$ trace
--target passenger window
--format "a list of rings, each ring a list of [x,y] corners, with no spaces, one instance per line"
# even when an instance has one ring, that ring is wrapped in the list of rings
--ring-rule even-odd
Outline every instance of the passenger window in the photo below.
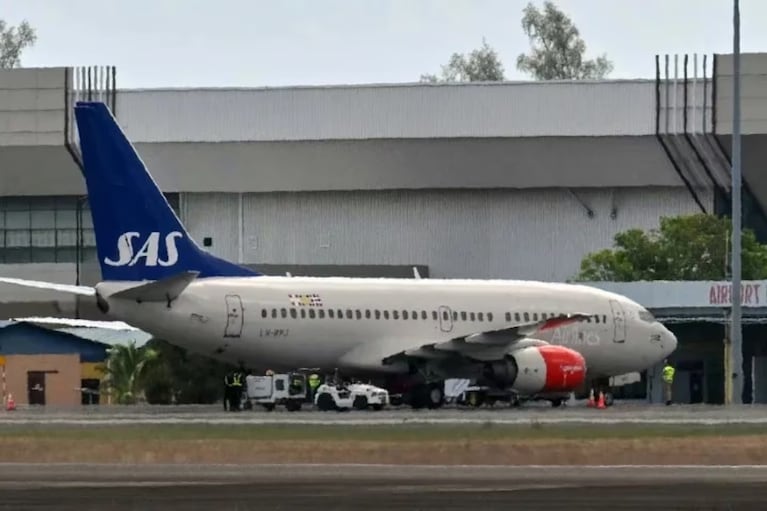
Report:
[[[418,319],[418,314],[416,310],[412,311],[411,319],[416,320]]]
[[[533,321],[538,321],[538,313],[536,312],[537,313],[533,313]]]
[[[525,323],[530,321],[529,314],[530,313],[524,312],[523,315]]]
[[[458,312],[454,311],[452,315],[453,317],[453,321],[457,321],[458,317]]]
[[[358,308],[355,312],[356,319],[358,320],[362,318],[362,315],[360,310]]]
[[[521,321],[520,316],[521,315],[517,312],[513,314],[516,322],[520,322]]]
[[[404,320],[410,319],[409,318],[408,312],[407,310],[403,310],[402,312],[402,316]]]
[[[383,313],[384,319],[387,320],[389,319],[389,312],[388,310],[384,310]]]
[[[297,312],[295,308],[291,308],[290,310],[290,314],[291,318],[295,319],[297,316]]]
[[[470,321],[475,321],[475,314],[474,312],[470,312]]]
[[[438,320],[438,316],[437,312],[433,310],[432,313],[432,317],[434,321]]]
[[[381,315],[381,314],[379,310],[375,310],[375,319],[378,320],[380,319]]]
[[[309,318],[314,319],[315,317],[315,310],[313,309],[309,309]]]
[[[283,308],[281,310],[281,317],[283,318],[287,318],[287,309]]]
[[[595,320],[596,323],[600,323],[598,314],[597,316],[594,316]]]
[[[546,314],[545,312],[541,314],[541,318],[544,320],[548,319],[547,318],[547,312]]]
[[[422,311],[421,312],[421,317],[423,320],[427,320],[428,319],[428,315],[426,311],[424,310]]]
[[[267,318],[267,316],[268,314],[266,309],[262,309],[262,318]]]
[[[398,320],[399,318],[399,311],[395,310],[393,311],[392,312],[392,317],[394,320]]]
[[[462,321],[466,321],[467,319],[467,313],[464,311],[462,311],[461,314],[461,319]]]
[[[487,318],[489,322],[493,321],[493,315],[490,311],[488,314],[487,312]]]
[[[443,311],[442,315],[443,321],[447,321],[449,319],[449,315],[447,311]]]
[[[510,312],[506,312],[505,314],[505,318],[506,322],[511,322],[511,314]]]
[[[337,312],[337,318],[339,319],[343,319],[343,311],[340,309],[338,309]]]
[[[271,317],[273,318],[277,318],[277,311],[276,309],[272,309],[271,313]]]
[[[603,322],[606,323],[607,323],[606,315],[603,315]]]
[[[370,319],[371,317],[371,311],[368,309],[366,309],[365,312],[365,317],[366,319]]]
[[[478,314],[478,320],[480,321],[484,321],[484,313],[480,312]]]
[[[347,309],[346,312],[346,318],[348,319],[352,319],[353,317],[353,313],[351,309]]]
[[[336,312],[332,309],[330,309],[329,308],[328,313],[329,318],[334,318],[335,314],[333,313]]]
[[[318,310],[319,318],[322,319],[325,317],[325,313],[324,309],[320,309]]]
[[[302,309],[301,308],[300,313],[301,318],[306,318],[306,309]]]

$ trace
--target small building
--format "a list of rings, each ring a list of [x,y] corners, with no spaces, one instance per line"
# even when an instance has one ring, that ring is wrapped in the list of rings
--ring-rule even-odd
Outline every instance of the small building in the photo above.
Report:
[[[728,376],[735,371],[730,369],[729,329],[732,300],[731,283],[726,281],[648,281],[644,282],[592,282],[588,285],[625,295],[646,307],[678,337],[678,349],[668,359],[677,370],[673,386],[675,401],[681,403],[697,403],[720,404],[726,403]],[[767,281],[742,281],[741,290],[742,321],[743,401],[747,403],[767,403],[767,343],[763,342],[767,335]],[[616,393],[616,397],[645,399],[654,403],[663,402],[661,373],[662,367],[660,363],[644,372],[641,382],[631,385]]]
[[[0,321],[0,362],[3,378],[3,399],[10,393],[18,405],[74,406],[99,403],[99,390],[104,374],[98,368],[104,363],[108,355],[109,344],[88,339],[63,331],[47,328],[28,322]]]

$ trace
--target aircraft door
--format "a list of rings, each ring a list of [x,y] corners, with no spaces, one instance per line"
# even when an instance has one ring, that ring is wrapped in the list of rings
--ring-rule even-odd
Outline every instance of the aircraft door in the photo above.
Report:
[[[622,343],[626,341],[626,329],[627,327],[625,317],[625,312],[621,304],[615,300],[610,300],[610,304],[611,308],[614,327],[614,342],[618,343]]]
[[[444,332],[448,332],[452,331],[453,327],[452,316],[452,312],[450,308],[446,306],[440,306],[438,313],[439,317],[440,329]]]
[[[224,337],[234,338],[238,338],[241,336],[243,325],[243,309],[241,299],[239,295],[226,295],[225,299],[227,311],[227,320]]]

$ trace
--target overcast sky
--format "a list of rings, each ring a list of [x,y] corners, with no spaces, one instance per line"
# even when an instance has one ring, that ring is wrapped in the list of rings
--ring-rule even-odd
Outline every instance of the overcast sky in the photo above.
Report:
[[[500,53],[509,79],[527,79],[515,69],[516,56],[530,47],[520,25],[521,11],[527,0],[203,0],[0,0],[0,16],[13,25],[26,18],[38,30],[38,44],[23,55],[23,66],[116,65],[120,88],[222,86],[227,87],[406,82],[417,81],[422,73],[437,72],[453,52],[467,52],[481,45],[483,36]],[[587,44],[589,56],[606,52],[616,65],[612,78],[654,78],[656,53],[730,53],[732,48],[732,0],[555,0],[575,22]],[[767,0],[741,0],[742,52],[767,52]]]

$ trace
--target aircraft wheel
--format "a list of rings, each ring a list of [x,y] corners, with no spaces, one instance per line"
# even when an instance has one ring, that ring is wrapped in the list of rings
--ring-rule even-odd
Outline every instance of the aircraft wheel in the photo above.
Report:
[[[444,403],[444,399],[443,384],[430,384],[428,392],[428,407],[432,409],[440,408]]]
[[[267,404],[263,404],[263,408],[267,411],[273,411],[275,408],[275,404],[271,403],[265,403]]]
[[[356,410],[366,410],[368,406],[368,401],[366,396],[357,396],[354,400],[353,404],[353,408]]]
[[[427,386],[423,384],[419,384],[413,388],[410,392],[409,400],[410,404],[413,409],[421,409],[427,407],[429,403],[429,390]]]
[[[329,411],[335,409],[335,404],[333,399],[331,395],[327,393],[322,393],[318,398],[317,402],[317,406],[320,411]]]
[[[374,411],[379,411],[383,409],[383,405],[381,404],[373,404],[372,407]]]
[[[560,398],[556,398],[558,399],[552,399],[551,401],[552,407],[556,408],[561,406],[562,405],[564,400]]]
[[[614,397],[612,393],[608,392],[606,392],[604,396],[605,404],[605,406],[609,407],[613,405],[614,403]]]

